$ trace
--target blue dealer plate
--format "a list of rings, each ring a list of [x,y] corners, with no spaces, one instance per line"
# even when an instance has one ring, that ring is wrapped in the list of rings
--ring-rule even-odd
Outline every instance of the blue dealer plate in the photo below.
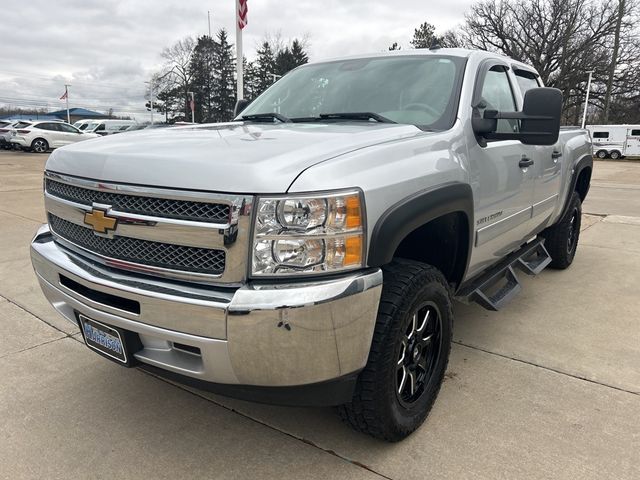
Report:
[[[128,360],[126,349],[121,333],[115,329],[99,322],[88,318],[79,314],[79,318],[84,339],[87,346],[92,349],[120,363],[127,364]]]

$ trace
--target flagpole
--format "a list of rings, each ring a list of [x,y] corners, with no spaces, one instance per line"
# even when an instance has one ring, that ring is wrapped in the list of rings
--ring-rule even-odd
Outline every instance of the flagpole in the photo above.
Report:
[[[195,105],[194,96],[194,92],[190,91],[188,93],[190,97],[190,101],[191,117],[191,123],[195,123],[194,116]]]
[[[70,123],[70,119],[69,102],[68,87],[70,86],[69,84],[65,84],[65,98],[66,102],[67,118],[67,123],[71,124]]]
[[[241,0],[236,0],[236,56],[237,78],[237,100],[243,99],[243,56],[242,33],[242,29],[240,23],[240,10],[241,6],[240,4]]]

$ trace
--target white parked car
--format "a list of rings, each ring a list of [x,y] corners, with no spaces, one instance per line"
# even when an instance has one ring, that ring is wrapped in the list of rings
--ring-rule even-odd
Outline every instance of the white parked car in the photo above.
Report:
[[[15,144],[11,143],[10,140],[13,134],[17,128],[21,128],[26,127],[32,124],[32,121],[21,120],[19,121],[13,121],[5,125],[0,127],[0,147],[4,149],[10,150],[14,148]]]
[[[10,142],[16,144],[24,149],[29,149],[38,153],[45,153],[51,148],[56,148],[73,143],[94,138],[100,138],[97,134],[83,132],[69,124],[61,122],[44,121],[40,122],[35,122],[30,125],[12,130],[11,135]]]

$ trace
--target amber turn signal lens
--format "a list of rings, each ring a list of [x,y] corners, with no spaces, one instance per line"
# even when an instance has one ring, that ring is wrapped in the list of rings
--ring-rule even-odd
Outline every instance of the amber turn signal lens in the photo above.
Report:
[[[361,211],[360,198],[357,194],[346,198],[345,202],[346,210],[346,229],[356,229],[361,227],[362,225]]]
[[[351,236],[346,238],[345,246],[345,250],[344,266],[359,265],[362,263],[362,234],[357,236]]]

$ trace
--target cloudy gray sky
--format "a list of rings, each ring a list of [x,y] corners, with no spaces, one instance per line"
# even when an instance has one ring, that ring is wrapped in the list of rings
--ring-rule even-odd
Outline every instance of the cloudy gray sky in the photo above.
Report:
[[[159,66],[161,50],[181,37],[204,35],[207,31],[207,10],[211,11],[213,32],[224,26],[235,37],[235,0],[108,0],[31,0],[12,4],[11,8],[4,8],[0,22],[0,103],[21,106],[37,105],[51,110],[64,108],[64,101],[58,100],[64,91],[64,83],[70,83],[71,106],[79,106],[104,111],[112,107],[117,112],[133,115],[143,120],[145,82]],[[460,24],[472,0],[249,0],[249,24],[244,31],[245,55],[250,59],[254,58],[256,46],[265,35],[280,33],[283,39],[308,36],[311,61],[343,55],[385,50],[395,41],[406,47],[415,27],[425,20],[434,23],[440,32]]]

